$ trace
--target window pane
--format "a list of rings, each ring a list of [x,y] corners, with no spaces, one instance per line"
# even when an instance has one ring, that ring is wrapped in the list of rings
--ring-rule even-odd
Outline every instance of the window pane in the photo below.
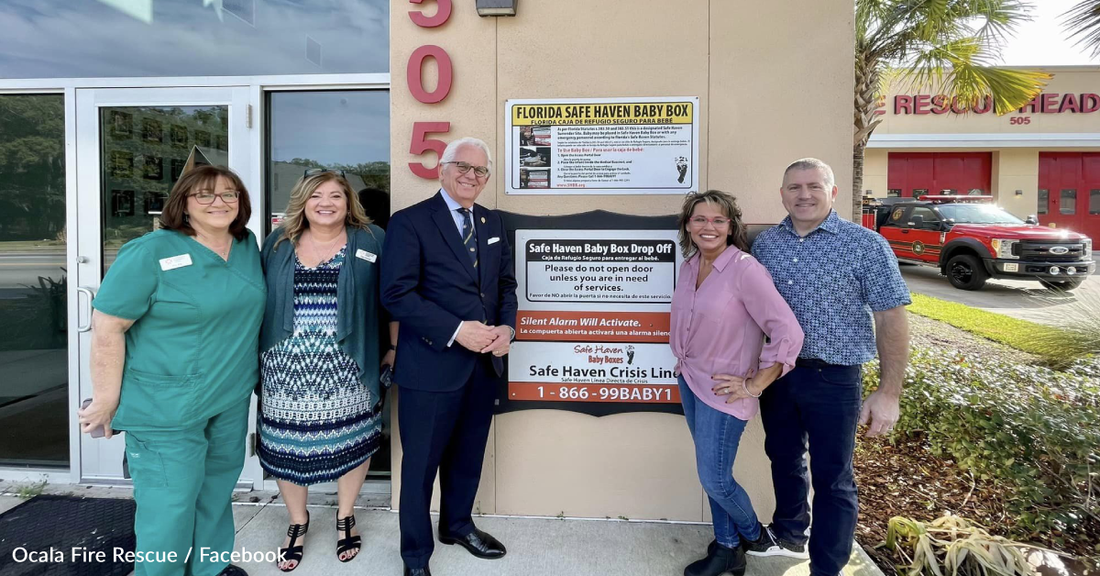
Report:
[[[928,189],[913,189],[912,191],[912,195],[913,197],[917,197],[919,198],[920,196],[928,194]]]
[[[172,187],[179,178],[190,156],[195,154],[195,163],[228,165],[228,106],[206,107],[101,107],[101,155],[103,266],[104,275],[114,261],[121,246],[130,240],[159,228],[159,217]]]
[[[389,9],[387,0],[5,0],[0,6],[0,78],[194,76],[387,72],[389,55]]]
[[[887,197],[900,197],[901,195],[901,189],[888,189]]]
[[[925,222],[938,221],[939,219],[934,211],[926,207],[914,207],[910,215],[910,219],[914,216],[921,216]]]
[[[1096,215],[1100,214],[1100,189],[1094,189],[1090,191],[1089,214],[1092,215]]]
[[[280,221],[288,203],[293,187],[307,169],[322,168],[342,170],[354,190],[358,192],[369,217],[384,228],[389,218],[389,92],[377,91],[362,91],[272,92],[268,94],[269,112],[268,205],[271,215]]]
[[[1038,215],[1044,215],[1048,213],[1049,193],[1048,189],[1038,189],[1037,212]]]
[[[0,465],[33,466],[69,466],[67,316],[65,144],[63,95],[0,95],[0,431]]]
[[[1060,204],[1060,214],[1067,215],[1072,215],[1076,213],[1076,197],[1077,199],[1076,189],[1064,189],[1061,191]]]
[[[389,216],[390,163],[389,148],[389,91],[328,91],[268,92],[269,130],[267,172],[268,223],[272,228],[282,221],[293,188],[307,170],[320,168],[342,171],[373,222],[385,229]],[[384,423],[379,451],[371,460],[369,475],[387,477],[390,473],[390,426],[388,418]]]

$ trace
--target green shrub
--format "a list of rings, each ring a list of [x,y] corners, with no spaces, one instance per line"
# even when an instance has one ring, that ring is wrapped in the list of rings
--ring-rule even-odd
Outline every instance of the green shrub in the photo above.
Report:
[[[1064,373],[1041,367],[962,357],[950,351],[915,349],[906,373],[906,387],[896,430],[905,436],[923,437],[934,454],[954,459],[960,467],[1003,486],[1012,497],[1005,505],[1014,516],[1004,527],[1012,537],[1027,539],[1041,531],[1057,530],[1067,535],[1087,521],[1100,522],[1100,372],[1100,362],[1093,358],[1078,361]],[[865,384],[872,389],[878,382],[877,360],[865,366]]]

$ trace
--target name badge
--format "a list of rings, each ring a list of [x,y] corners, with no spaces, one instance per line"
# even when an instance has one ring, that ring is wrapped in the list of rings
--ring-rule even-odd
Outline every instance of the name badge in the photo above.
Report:
[[[499,241],[501,239],[498,237],[493,237],[488,239],[487,244],[487,245],[491,245]]]
[[[192,265],[192,262],[190,254],[184,254],[172,257],[160,259],[159,261],[162,271],[168,271]]]
[[[357,249],[356,253],[356,257],[371,263],[375,262],[378,256],[374,254],[361,249]]]

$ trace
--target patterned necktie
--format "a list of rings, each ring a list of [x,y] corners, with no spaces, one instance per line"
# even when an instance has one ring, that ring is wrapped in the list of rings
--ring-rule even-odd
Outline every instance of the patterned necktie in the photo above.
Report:
[[[474,267],[477,268],[478,263],[477,248],[477,242],[472,219],[471,211],[466,208],[459,208],[458,211],[462,214],[463,218],[462,234],[464,247],[468,250],[468,254]]]

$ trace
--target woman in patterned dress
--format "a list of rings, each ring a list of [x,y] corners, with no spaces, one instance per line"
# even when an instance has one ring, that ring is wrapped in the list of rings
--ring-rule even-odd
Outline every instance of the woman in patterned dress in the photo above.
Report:
[[[354,503],[363,484],[371,457],[379,447],[382,423],[382,399],[379,384],[380,365],[393,365],[394,348],[385,349],[378,289],[378,261],[385,233],[367,218],[355,194],[340,173],[325,171],[303,177],[292,190],[284,224],[267,237],[262,254],[268,294],[261,336],[261,382],[258,455],[263,468],[276,478],[287,508],[290,524],[278,568],[287,572],[299,566],[304,552],[302,543],[310,521],[306,505],[309,485],[336,480],[338,484],[337,554],[342,563],[353,559],[361,547],[353,513]]]

